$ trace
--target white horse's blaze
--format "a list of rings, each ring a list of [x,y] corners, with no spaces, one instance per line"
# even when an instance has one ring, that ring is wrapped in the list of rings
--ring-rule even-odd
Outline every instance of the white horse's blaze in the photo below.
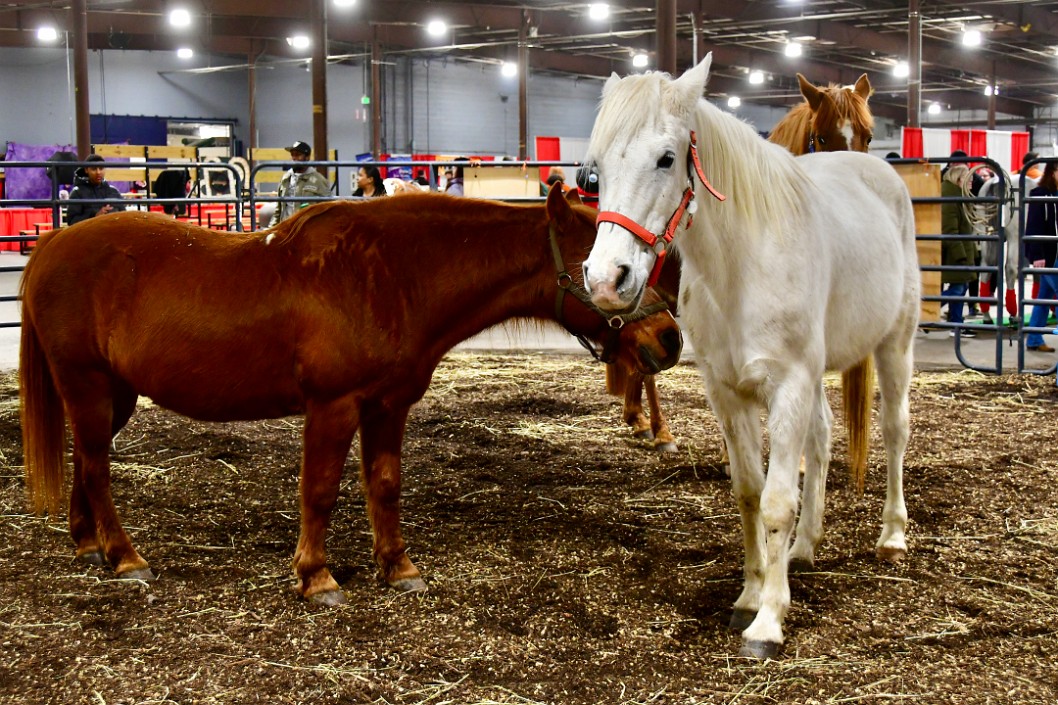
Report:
[[[708,398],[722,426],[730,457],[733,489],[744,527],[745,587],[735,603],[734,623],[752,620],[744,632],[744,652],[759,657],[775,655],[783,641],[782,622],[790,602],[786,568],[791,558],[810,564],[821,535],[832,416],[822,389],[822,374],[829,367],[844,370],[873,356],[880,382],[882,431],[889,475],[877,555],[894,560],[906,553],[904,533],[907,517],[902,488],[903,457],[908,437],[908,392],[912,370],[912,343],[919,310],[919,276],[911,201],[901,180],[886,162],[857,152],[821,153],[795,158],[781,147],[763,141],[750,126],[702,100],[710,57],[676,80],[652,73],[607,81],[588,151],[601,177],[600,210],[616,212],[653,232],[675,210],[688,178],[685,160],[691,132],[697,133],[704,170],[727,201],[715,201],[697,179],[694,225],[675,236],[682,260],[681,321],[695,348]],[[584,269],[597,305],[615,311],[632,306],[654,263],[654,253],[629,231],[605,222]],[[771,449],[766,474],[761,462],[762,440],[759,417],[765,409]],[[803,454],[806,462],[802,509],[798,518],[798,465]],[[657,168],[662,148],[678,156],[668,169]],[[842,130],[851,142],[851,125]],[[797,542],[790,548],[796,522]]]

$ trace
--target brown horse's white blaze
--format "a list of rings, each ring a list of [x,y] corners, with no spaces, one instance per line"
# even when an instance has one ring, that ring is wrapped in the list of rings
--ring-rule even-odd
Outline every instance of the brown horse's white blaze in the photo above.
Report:
[[[390,585],[406,591],[426,588],[400,531],[401,447],[409,408],[424,395],[435,367],[449,349],[469,336],[512,317],[556,320],[559,299],[563,325],[571,332],[600,341],[609,338],[617,362],[650,374],[677,363],[682,340],[678,326],[666,310],[626,324],[614,333],[609,320],[558,289],[572,281],[555,267],[575,274],[595,235],[593,210],[566,201],[554,188],[545,205],[517,206],[437,195],[318,204],[265,233],[221,233],[140,211],[103,216],[42,236],[24,272],[20,385],[27,489],[34,511],[58,514],[63,496],[65,416],[73,432],[74,475],[69,504],[70,529],[78,558],[112,566],[120,577],[148,579],[154,576],[122,527],[110,494],[109,442],[131,417],[140,394],[187,417],[209,421],[250,420],[305,414],[300,490],[301,528],[293,563],[297,589],[302,596],[332,605],[344,599],[327,566],[324,539],[354,435],[360,432],[361,472],[379,572]]]
[[[679,305],[683,324],[692,341],[709,402],[719,420],[730,457],[732,488],[742,520],[745,557],[743,590],[735,602],[731,623],[744,632],[742,654],[759,658],[777,656],[784,641],[783,622],[790,604],[789,563],[811,560],[822,535],[832,418],[821,384],[825,370],[844,371],[873,356],[880,380],[882,429],[888,473],[877,556],[892,560],[906,553],[903,459],[909,435],[908,401],[920,284],[912,204],[902,180],[883,160],[853,152],[815,153],[795,158],[789,151],[760,139],[754,128],[702,99],[711,58],[674,80],[656,72],[607,81],[585,160],[594,163],[600,187],[600,207],[639,227],[607,222],[584,266],[599,307],[621,309],[632,306],[655,265],[655,250],[639,230],[658,234],[678,207],[693,170],[681,160],[697,133],[704,170],[728,200],[710,198],[704,179],[695,182],[698,211],[678,236],[682,267]],[[769,444],[766,472],[763,463],[761,414],[765,415]],[[804,455],[803,503],[796,471]]]

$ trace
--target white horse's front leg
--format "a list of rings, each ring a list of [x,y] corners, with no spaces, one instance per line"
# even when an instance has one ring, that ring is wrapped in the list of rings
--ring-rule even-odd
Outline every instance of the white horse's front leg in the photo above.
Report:
[[[766,538],[765,575],[759,610],[753,622],[743,633],[743,646],[739,654],[762,659],[777,656],[783,642],[782,624],[790,602],[788,579],[788,564],[790,543],[799,504],[798,469],[811,416],[816,410],[810,401],[815,399],[817,380],[810,379],[809,374],[794,372],[776,386],[769,405],[768,423],[771,448],[765,484],[760,503],[760,513]]]
[[[796,537],[790,553],[789,568],[794,572],[811,570],[814,565],[814,552],[823,535],[827,473],[831,456],[831,431],[833,423],[833,414],[820,383],[814,407],[816,411],[812,418],[805,444],[805,473],[802,486],[802,504],[796,530]]]

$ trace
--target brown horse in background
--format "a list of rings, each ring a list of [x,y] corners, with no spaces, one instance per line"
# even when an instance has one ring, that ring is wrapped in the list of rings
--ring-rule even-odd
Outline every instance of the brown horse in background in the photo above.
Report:
[[[354,434],[360,429],[361,470],[377,565],[387,583],[401,590],[426,589],[419,571],[409,559],[400,529],[401,447],[409,408],[425,394],[437,363],[456,343],[512,317],[554,320],[559,307],[567,330],[597,339],[606,338],[613,324],[572,297],[555,294],[580,281],[580,264],[595,239],[594,210],[569,203],[554,189],[545,204],[522,206],[436,195],[317,204],[266,232],[222,233],[140,211],[103,216],[43,236],[24,271],[20,383],[27,488],[34,510],[58,515],[64,491],[66,417],[72,427],[74,478],[69,504],[69,528],[80,560],[112,566],[121,578],[150,579],[154,576],[121,525],[110,492],[110,443],[131,417],[140,394],[181,415],[205,421],[256,420],[304,413],[300,535],[293,563],[299,594],[328,605],[345,601],[326,564],[325,536]],[[622,326],[616,333],[616,359],[653,374],[676,363],[683,340],[671,314],[660,312]]]
[[[796,156],[814,152],[855,151],[867,153],[873,137],[874,120],[868,105],[869,98],[873,91],[866,73],[862,74],[853,86],[840,86],[832,84],[825,88],[816,86],[798,72],[797,77],[805,101],[794,107],[771,131],[768,140],[784,147]],[[843,405],[842,412],[845,426],[850,435],[849,449],[857,449],[850,462],[857,477],[862,477],[867,463],[868,439],[857,435],[861,429],[867,429],[870,416],[874,375],[873,358],[869,357],[861,363],[842,372]]]
[[[799,72],[797,77],[805,102],[798,104],[773,128],[768,139],[772,142],[783,146],[796,155],[820,151],[852,151],[867,152],[873,136],[874,120],[868,105],[868,100],[873,91],[866,74],[862,74],[853,86],[840,86],[832,84],[824,88],[811,83]]]

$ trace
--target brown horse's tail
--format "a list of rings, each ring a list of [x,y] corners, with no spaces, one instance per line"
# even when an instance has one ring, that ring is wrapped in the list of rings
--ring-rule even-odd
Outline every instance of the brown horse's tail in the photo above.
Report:
[[[41,348],[34,324],[23,303],[19,375],[25,476],[28,496],[33,512],[42,515],[46,509],[53,517],[59,514],[63,498],[65,431],[64,405],[55,385],[48,363]],[[26,289],[23,284],[23,302]]]
[[[628,381],[628,374],[624,367],[618,364],[612,363],[606,363],[606,384],[607,392],[614,396],[624,396]]]
[[[848,450],[851,474],[858,492],[862,494],[864,490],[869,440],[869,427],[873,397],[874,375],[873,359],[869,357],[842,373],[842,402],[843,416],[848,436]]]

